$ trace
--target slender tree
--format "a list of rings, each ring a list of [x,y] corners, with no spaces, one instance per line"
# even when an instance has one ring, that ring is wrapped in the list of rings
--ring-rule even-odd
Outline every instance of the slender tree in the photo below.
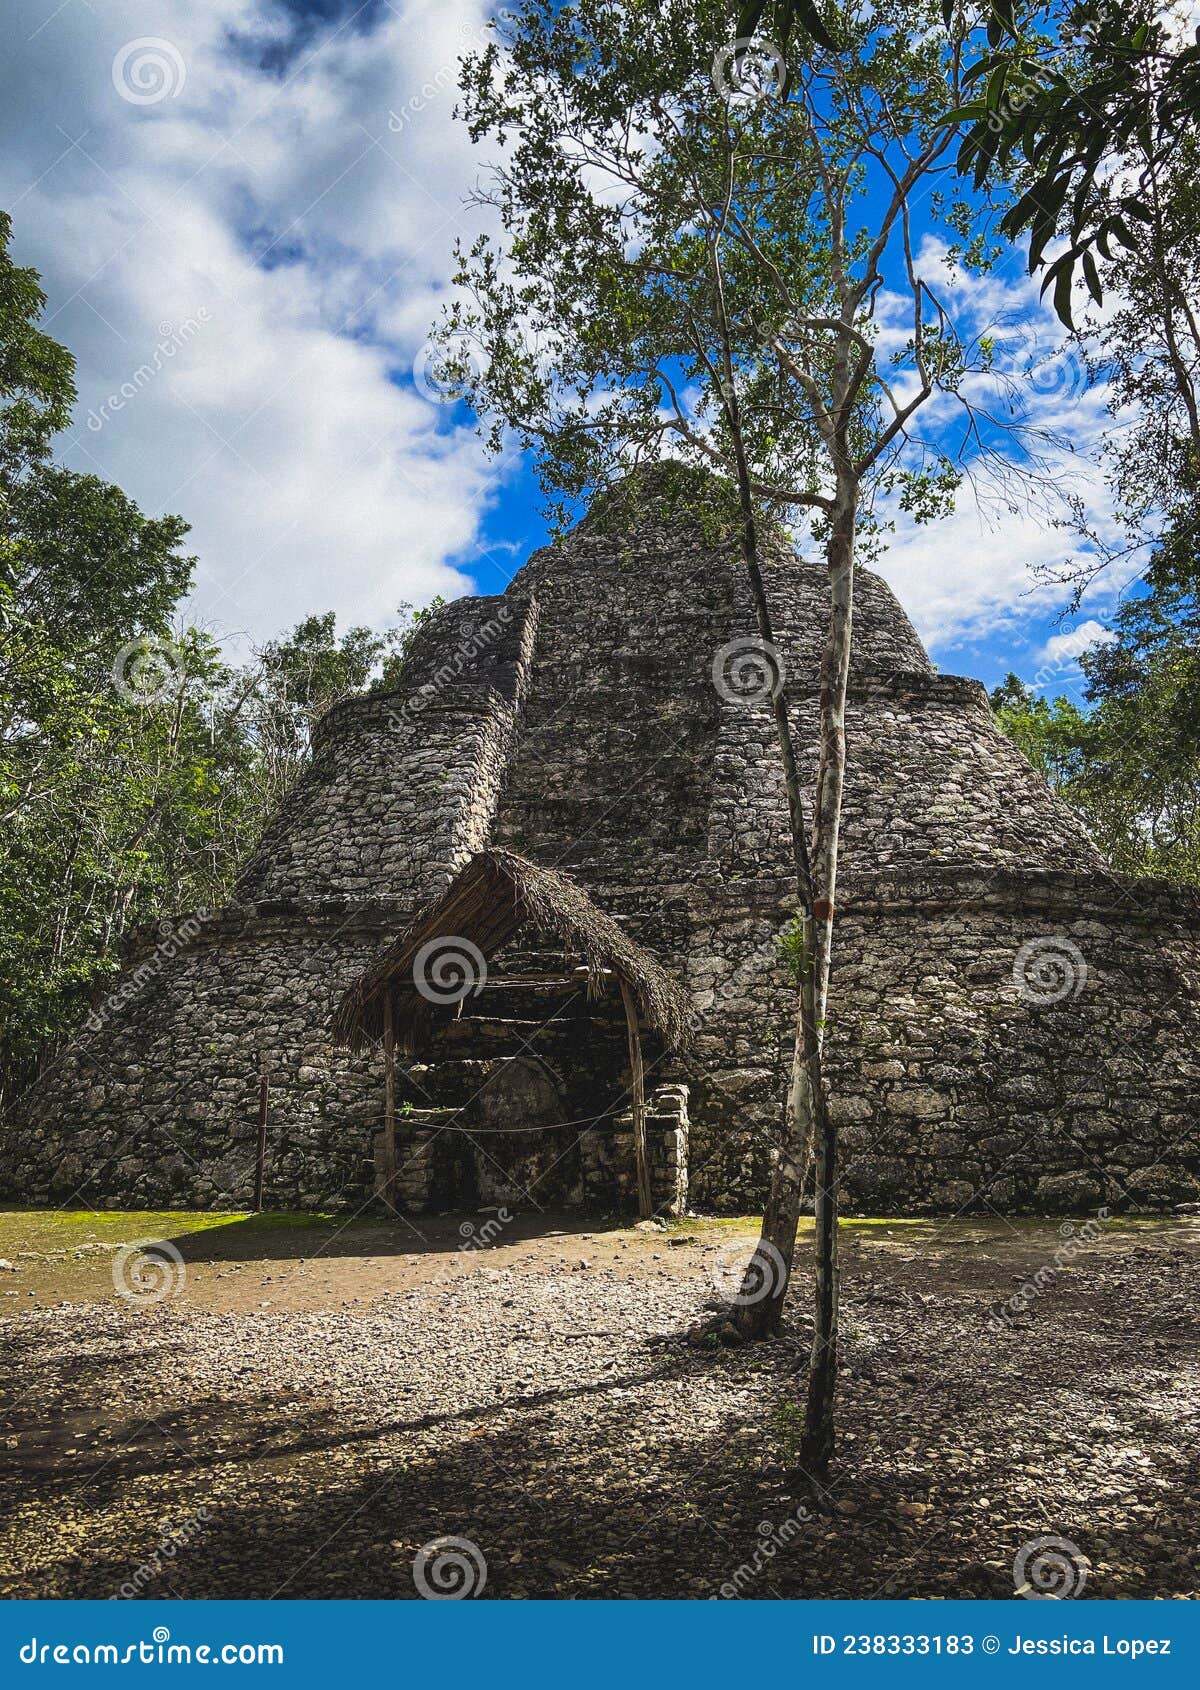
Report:
[[[1130,244],[1108,267],[1113,289],[1105,312],[1089,312],[1076,337],[1093,379],[1103,384],[1110,418],[1101,453],[1111,493],[1107,531],[1097,529],[1080,500],[1072,501],[1073,518],[1087,540],[1088,566],[1076,569],[1077,599],[1092,574],[1116,560],[1127,575],[1147,571],[1156,584],[1200,582],[1200,302],[1200,139],[1188,138],[1168,161],[1154,164],[1147,172],[1148,221],[1135,224]]]
[[[942,161],[955,135],[940,119],[961,102],[962,42],[943,25],[939,0],[882,0],[870,9],[822,8],[840,52],[826,51],[798,26],[787,54],[731,40],[727,8],[693,1],[526,0],[464,66],[462,116],[499,160],[477,197],[502,230],[459,249],[459,295],[440,328],[444,373],[475,409],[493,449],[511,439],[534,451],[555,520],[636,465],[664,457],[720,473],[750,586],[766,665],[775,662],[766,526],[778,519],[806,524],[826,555],[829,624],[820,671],[818,764],[809,809],[783,680],[769,692],[789,817],[798,914],[797,1016],[791,1083],[761,1236],[736,1313],[743,1333],[754,1337],[777,1326],[789,1278],[808,1156],[815,1148],[816,1310],[802,1462],[820,1475],[832,1450],[837,1338],[837,1137],[826,1103],[821,1047],[831,959],[846,748],[845,721],[857,549],[875,494],[888,489],[924,519],[944,511],[960,475],[948,449],[912,434],[917,412],[937,391],[962,401],[968,438],[980,439],[969,396],[972,354],[956,333],[942,292],[955,261],[981,261],[974,211],[956,198]],[[951,251],[923,247],[913,224],[913,206],[936,191]]]

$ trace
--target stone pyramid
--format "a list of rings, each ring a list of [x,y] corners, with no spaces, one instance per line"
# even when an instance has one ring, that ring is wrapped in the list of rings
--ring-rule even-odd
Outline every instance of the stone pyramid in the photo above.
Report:
[[[401,690],[346,701],[320,723],[311,766],[268,829],[227,909],[140,937],[120,981],[24,1103],[0,1148],[0,1177],[20,1198],[236,1206],[249,1201],[261,1070],[269,1080],[267,1203],[356,1209],[372,1198],[372,1148],[383,1108],[382,1066],[372,1052],[352,1056],[329,1042],[332,1009],[369,961],[484,845],[503,845],[571,875],[687,988],[695,1036],[682,1053],[647,1047],[656,1196],[662,1208],[754,1209],[762,1203],[789,1064],[794,999],[777,941],[792,911],[783,799],[748,594],[736,548],[676,513],[648,479],[634,520],[616,528],[597,513],[527,562],[503,595],[460,599],[423,620],[409,647]],[[846,1201],[861,1211],[907,1213],[1167,1207],[1195,1199],[1200,1158],[1200,902],[1174,888],[1112,876],[1079,823],[997,728],[979,682],[937,673],[886,582],[865,568],[857,577],[839,914],[828,1035],[832,1106],[844,1129]],[[491,961],[486,984],[402,1073],[401,1192],[412,1208],[494,1203],[620,1207],[630,1194],[628,1074],[618,1006],[571,984],[571,961],[530,932]],[[774,540],[767,574],[782,675],[811,781],[825,593],[823,572]]]

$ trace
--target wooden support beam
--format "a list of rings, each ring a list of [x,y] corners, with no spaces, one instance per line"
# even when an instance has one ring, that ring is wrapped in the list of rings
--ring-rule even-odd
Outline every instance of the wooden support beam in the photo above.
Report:
[[[637,1006],[631,989],[625,978],[621,975],[620,984],[627,1026],[631,1080],[633,1136],[637,1174],[639,1218],[645,1220],[651,1219],[653,1208],[646,1140],[645,1117],[644,1074]]]
[[[381,1145],[379,1176],[380,1193],[389,1208],[395,1209],[396,1203],[397,1152],[395,1126],[395,1092],[396,1080],[395,1037],[392,995],[389,988],[385,988],[384,1001],[385,1121]]]

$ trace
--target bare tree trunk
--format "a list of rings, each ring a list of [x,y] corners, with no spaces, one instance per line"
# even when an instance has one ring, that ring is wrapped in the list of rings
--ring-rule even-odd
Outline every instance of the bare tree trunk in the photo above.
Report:
[[[838,853],[846,757],[845,724],[853,615],[853,575],[857,488],[848,480],[839,483],[837,508],[827,549],[830,584],[831,618],[821,669],[820,711],[820,754],[814,810],[814,883],[815,973],[814,990],[820,1031],[824,1026],[831,958]],[[840,1279],[838,1243],[838,1133],[827,1109],[820,1109],[815,1126],[814,1271],[814,1326],[800,1462],[808,1477],[823,1479],[834,1448],[834,1413],[838,1358]]]
[[[808,1478],[824,1479],[834,1447],[835,1423],[835,1398],[838,1364],[840,1278],[838,1244],[838,1209],[836,1185],[838,1174],[838,1135],[826,1109],[821,1109],[816,1131],[816,1181],[814,1243],[814,1330],[807,1385],[804,1425],[799,1454],[800,1465]]]
[[[1178,395],[1187,415],[1193,458],[1200,462],[1200,411],[1198,411],[1192,373],[1180,347],[1175,324],[1175,312],[1178,303],[1195,337],[1196,322],[1185,293],[1174,278],[1166,250],[1158,169],[1152,161],[1148,171],[1150,190],[1152,260],[1160,293],[1161,325]]]
[[[804,824],[803,799],[787,708],[786,692],[781,675],[770,696],[786,791],[802,933],[800,981],[792,1065],[783,1135],[778,1145],[759,1243],[748,1265],[735,1310],[734,1322],[743,1337],[758,1338],[777,1330],[790,1278],[808,1151],[824,1108],[812,940],[813,885]],[[760,635],[765,644],[773,645],[772,628],[758,554],[757,530],[748,480],[742,492],[743,549]]]
[[[789,1284],[810,1144],[829,1140],[829,1128],[822,1073],[817,961],[814,949],[814,885],[805,828],[803,798],[787,706],[785,676],[776,674],[770,696],[787,800],[801,930],[800,976],[792,1069],[782,1141],[778,1144],[760,1238],[745,1274],[735,1310],[735,1325],[744,1337],[759,1338],[778,1329]],[[742,531],[742,548],[765,657],[773,660],[774,646],[772,624],[761,569],[755,506],[741,422],[718,247],[710,239],[710,256],[721,327],[722,388],[734,451]],[[835,524],[835,533],[849,533],[852,570],[855,503],[850,499],[848,528]],[[834,677],[840,672],[837,663],[826,662],[821,673]],[[840,805],[840,775],[829,796]],[[832,646],[837,615],[835,607],[828,644]],[[841,494],[844,478],[839,474],[838,489]]]
[[[739,1331],[746,1337],[762,1337],[778,1329],[790,1279],[810,1145],[825,1138],[826,1108],[817,1022],[811,946],[805,945],[802,962],[803,974],[797,1008],[797,1021],[784,1134],[777,1150],[760,1238],[749,1264],[739,1298],[735,1321]]]
[[[814,958],[815,1008],[818,1048],[823,1052],[831,961],[837,868],[845,768],[845,712],[852,634],[855,530],[858,492],[856,484],[850,479],[839,492],[838,507],[827,551],[830,586],[831,619],[820,670],[819,715],[819,759],[814,806],[812,867],[813,913],[811,947],[804,952]],[[803,1145],[795,1206],[797,1221],[815,1154],[816,1140],[813,1132]]]
[[[819,758],[814,805],[812,865],[817,1018],[819,1031],[823,1036],[831,961],[834,910],[846,757],[845,714],[849,675],[853,613],[854,560],[857,490],[851,483],[839,489],[838,504],[827,548],[831,612],[830,623],[821,665],[819,708]]]

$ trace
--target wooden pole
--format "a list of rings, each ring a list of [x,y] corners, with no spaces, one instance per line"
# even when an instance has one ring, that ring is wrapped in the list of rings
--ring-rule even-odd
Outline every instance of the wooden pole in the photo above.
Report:
[[[258,1121],[253,1206],[255,1213],[262,1210],[264,1189],[269,1085],[264,1059],[260,1053],[260,1066],[258,1108]]]
[[[637,1175],[639,1218],[646,1221],[651,1218],[653,1208],[645,1129],[645,1106],[643,1065],[637,1007],[630,987],[622,975],[620,982],[627,1027],[631,1077],[633,1135]]]
[[[395,1208],[395,1186],[397,1171],[397,1157],[395,1127],[395,1038],[392,997],[389,989],[385,986],[383,1018],[384,1024],[385,1086],[385,1123],[381,1149],[380,1186],[381,1194],[388,1208]]]

